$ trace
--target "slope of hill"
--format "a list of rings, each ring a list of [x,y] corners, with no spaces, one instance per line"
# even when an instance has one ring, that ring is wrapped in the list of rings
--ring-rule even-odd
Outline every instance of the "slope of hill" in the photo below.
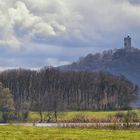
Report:
[[[140,49],[134,48],[129,49],[123,48],[120,49],[105,51],[103,53],[89,54],[85,57],[81,58],[76,62],[72,63],[72,64],[59,67],[61,70],[70,71],[107,71],[113,74],[122,75],[126,76],[131,81],[139,86],[140,86]]]
[[[121,49],[105,51],[103,53],[89,54],[85,57],[79,59],[78,61],[73,63],[69,65],[66,65],[59,67],[61,70],[70,71],[106,71],[110,72],[114,74],[120,74],[125,76],[136,84],[140,85],[140,50],[135,48],[130,49],[132,50],[123,49],[123,48]]]

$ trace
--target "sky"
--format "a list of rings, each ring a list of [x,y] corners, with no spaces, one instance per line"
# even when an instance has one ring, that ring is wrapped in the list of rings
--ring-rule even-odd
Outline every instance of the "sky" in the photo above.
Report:
[[[140,0],[0,0],[0,69],[19,68],[26,68],[37,69],[46,66],[56,66],[68,64],[74,61],[78,60],[79,57],[87,55],[89,53],[93,53],[99,52],[110,49],[119,48],[123,47],[123,38],[129,34],[132,38],[132,43],[134,47],[140,48],[140,4]]]

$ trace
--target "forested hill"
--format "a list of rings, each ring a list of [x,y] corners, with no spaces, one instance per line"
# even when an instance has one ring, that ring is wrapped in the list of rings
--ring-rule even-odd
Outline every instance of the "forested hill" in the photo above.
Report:
[[[138,87],[133,84],[127,80],[124,76],[113,76],[112,74],[101,72],[69,72],[59,71],[55,69],[50,68],[46,69],[44,69],[37,71],[26,70],[22,69],[5,71],[0,73],[0,82],[2,82],[3,86],[9,88],[14,97],[15,107],[16,111],[19,112],[25,110],[33,110],[41,112],[44,111],[56,111],[78,110],[111,110],[128,108],[133,101],[137,98],[138,91]]]
[[[130,80],[136,84],[140,86],[140,49],[135,48],[131,48],[130,50],[122,48],[123,49],[111,50],[102,52],[104,53],[89,54],[85,57],[79,59],[79,61],[72,63],[72,64],[59,67],[59,69],[67,71],[105,71],[109,72],[113,74],[121,74],[125,76]]]

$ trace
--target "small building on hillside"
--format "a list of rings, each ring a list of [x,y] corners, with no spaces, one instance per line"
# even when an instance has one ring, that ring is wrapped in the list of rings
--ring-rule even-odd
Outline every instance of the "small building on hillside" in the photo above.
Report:
[[[131,38],[132,37],[128,36],[124,38],[124,48],[128,50],[131,50],[132,46],[131,45]]]

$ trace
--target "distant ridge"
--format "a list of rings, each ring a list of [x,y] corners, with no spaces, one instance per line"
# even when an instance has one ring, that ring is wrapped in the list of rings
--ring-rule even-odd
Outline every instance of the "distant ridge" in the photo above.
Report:
[[[106,71],[110,72],[114,74],[120,74],[125,76],[130,80],[131,80],[136,84],[140,85],[140,49],[134,48],[130,51],[129,51],[125,49],[119,49],[114,51],[112,50],[102,52],[104,53],[89,54],[85,57],[81,58],[76,62],[73,63],[69,65],[60,66],[59,69],[67,71]]]
[[[131,45],[131,38],[128,36],[129,37],[125,38],[124,41],[124,48],[112,50],[105,51],[101,53],[91,54],[89,54],[85,57],[81,58],[76,62],[73,63],[69,65],[60,66],[59,68],[60,70],[69,71],[106,71],[116,75],[122,75],[126,76],[129,80],[136,84],[140,87],[140,49],[129,46]],[[128,41],[127,39],[128,38],[130,40]]]

